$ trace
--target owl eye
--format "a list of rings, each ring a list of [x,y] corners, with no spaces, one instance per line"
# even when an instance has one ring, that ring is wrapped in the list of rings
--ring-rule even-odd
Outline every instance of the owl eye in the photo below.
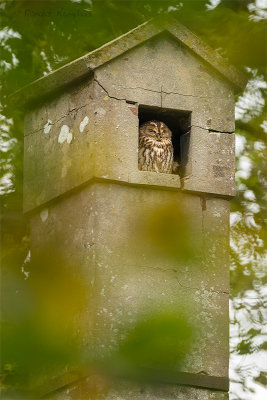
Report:
[[[150,134],[151,133],[155,133],[156,132],[152,129],[149,129]]]

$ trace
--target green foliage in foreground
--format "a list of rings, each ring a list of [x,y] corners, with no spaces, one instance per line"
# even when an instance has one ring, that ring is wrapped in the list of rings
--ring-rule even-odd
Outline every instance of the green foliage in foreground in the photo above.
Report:
[[[266,30],[262,15],[262,10],[258,10],[254,2],[249,0],[222,0],[216,8],[206,7],[210,3],[204,0],[184,1],[103,0],[51,1],[2,1],[0,5],[2,30],[1,39],[2,45],[0,66],[2,78],[2,104],[0,149],[1,153],[0,170],[2,206],[1,219],[3,277],[7,283],[5,298],[8,315],[14,319],[25,318],[21,326],[21,340],[27,337],[27,343],[33,342],[38,335],[31,339],[34,329],[30,329],[25,313],[34,302],[29,297],[28,284],[21,272],[28,251],[27,226],[22,215],[22,198],[23,122],[20,110],[6,107],[6,96],[21,87],[113,39],[152,17],[168,13],[192,30],[238,68],[247,72],[251,79],[246,92],[237,101],[237,128],[239,148],[237,164],[237,176],[238,194],[232,205],[233,210],[231,283],[233,311],[232,322],[237,340],[232,349],[235,354],[251,354],[266,349],[262,327],[264,323],[263,309],[264,295],[262,287],[265,279],[264,268],[266,229],[264,222],[266,215],[266,199],[263,191],[266,186],[266,154],[264,124],[265,89],[264,76],[266,57]],[[9,342],[15,358],[3,365],[3,384],[15,388],[18,383],[16,372],[16,360],[19,353],[13,352],[19,344],[22,349],[25,342],[11,344],[13,335],[9,333]],[[245,394],[252,397],[251,389],[245,385],[246,371],[238,370],[237,375]],[[133,343],[140,348],[144,345],[130,338],[121,352],[129,351],[136,358]],[[259,370],[254,380],[264,385],[263,372]],[[44,352],[49,355],[51,345],[41,342]],[[21,302],[16,293],[24,293],[28,295]],[[136,327],[137,333],[142,328]]]

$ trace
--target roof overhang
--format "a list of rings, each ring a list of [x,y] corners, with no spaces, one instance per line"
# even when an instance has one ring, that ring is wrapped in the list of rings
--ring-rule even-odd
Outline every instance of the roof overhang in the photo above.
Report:
[[[161,33],[166,32],[170,34],[177,40],[210,65],[226,79],[233,87],[236,92],[243,90],[248,80],[246,76],[230,64],[193,33],[183,25],[171,18],[156,18],[148,21],[115,39],[105,44],[99,48],[73,61],[25,86],[10,96],[10,102],[17,105],[25,106],[36,102],[36,99],[40,100],[63,88],[83,79],[90,76],[94,70],[117,57],[139,45],[151,39]]]

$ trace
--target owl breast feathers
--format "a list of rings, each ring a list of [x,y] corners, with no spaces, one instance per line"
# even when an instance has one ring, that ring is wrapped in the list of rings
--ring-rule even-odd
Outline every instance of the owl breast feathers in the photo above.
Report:
[[[171,130],[167,127],[165,123],[156,120],[152,120],[142,124],[139,130],[139,148],[138,159],[139,169],[143,171],[152,171],[160,173],[173,173],[173,153],[172,134]]]

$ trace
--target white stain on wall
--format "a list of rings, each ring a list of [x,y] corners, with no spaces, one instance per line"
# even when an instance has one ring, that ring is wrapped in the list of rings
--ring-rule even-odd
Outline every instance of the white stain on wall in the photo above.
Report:
[[[81,133],[83,132],[85,127],[88,123],[89,121],[89,119],[86,115],[82,121],[81,120],[80,126],[79,128]]]
[[[48,209],[46,208],[47,209],[43,209],[40,213],[40,217],[43,223],[44,222],[47,220],[48,216],[49,212],[48,214]]]
[[[63,144],[66,140],[68,144],[70,144],[72,140],[73,135],[72,134],[70,131],[69,127],[67,125],[63,125],[61,128],[60,133],[58,137],[58,143]]]
[[[50,132],[52,126],[52,122],[49,118],[47,122],[44,126],[44,133],[47,134]]]

